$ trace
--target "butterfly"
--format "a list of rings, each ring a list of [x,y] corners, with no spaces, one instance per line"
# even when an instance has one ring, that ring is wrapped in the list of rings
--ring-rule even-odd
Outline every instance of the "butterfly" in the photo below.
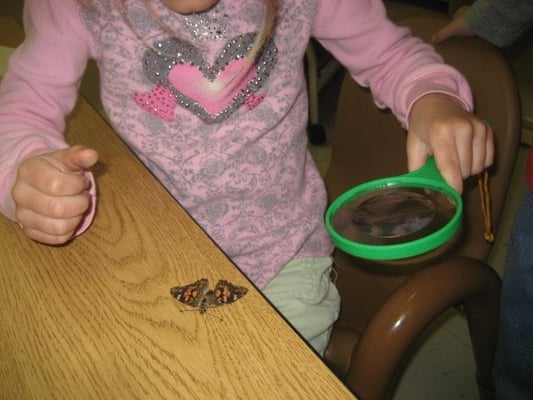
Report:
[[[214,289],[209,290],[209,283],[208,279],[203,278],[193,283],[183,286],[178,286],[170,288],[170,294],[178,301],[187,305],[198,308],[200,314],[206,313],[208,309],[221,306],[232,303],[245,296],[249,290],[245,287],[234,285],[226,280],[219,280]]]

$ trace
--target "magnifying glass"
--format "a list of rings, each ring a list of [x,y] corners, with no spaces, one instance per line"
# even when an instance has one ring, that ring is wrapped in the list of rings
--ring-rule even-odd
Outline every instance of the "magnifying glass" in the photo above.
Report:
[[[461,225],[463,206],[461,197],[452,187],[445,183],[436,166],[434,158],[430,157],[424,166],[419,169],[403,175],[375,180],[357,186],[341,195],[331,204],[326,213],[326,226],[333,241],[338,248],[353,256],[373,260],[398,260],[415,256],[428,252],[444,244],[454,236]]]

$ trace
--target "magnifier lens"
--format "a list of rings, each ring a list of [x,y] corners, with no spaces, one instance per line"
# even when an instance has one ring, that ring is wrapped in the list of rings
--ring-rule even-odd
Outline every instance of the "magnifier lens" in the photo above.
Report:
[[[336,232],[347,239],[358,243],[376,245],[384,245],[406,243],[426,236],[444,227],[456,213],[455,201],[441,192],[432,189],[416,187],[396,187],[372,191],[357,197],[341,206],[332,219],[332,225]]]
[[[335,199],[326,212],[325,221],[329,233],[336,246],[351,255],[374,260],[398,260],[415,256],[431,251],[449,241],[456,233],[460,227],[462,215],[462,200],[459,194],[445,182],[436,166],[435,160],[431,156],[423,167],[404,175],[374,180],[354,187]]]

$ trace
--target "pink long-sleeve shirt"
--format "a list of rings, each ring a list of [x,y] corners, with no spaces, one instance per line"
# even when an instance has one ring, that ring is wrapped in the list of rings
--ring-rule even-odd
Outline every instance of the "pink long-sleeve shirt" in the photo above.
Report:
[[[102,0],[93,0],[94,7],[82,7],[74,0],[26,0],[25,12],[26,41],[14,53],[0,88],[0,212],[14,220],[14,206],[10,194],[19,162],[30,154],[66,147],[63,136],[66,118],[75,104],[79,83],[88,60],[94,57],[100,69],[102,101],[116,131],[177,200],[259,288],[263,288],[288,261],[297,257],[329,255],[333,248],[322,221],[326,205],[326,189],[306,146],[307,100],[303,60],[309,37],[314,36],[341,61],[360,84],[371,87],[378,107],[390,107],[404,125],[411,106],[416,99],[430,92],[446,93],[461,100],[467,109],[471,107],[471,94],[466,82],[458,72],[442,63],[441,59],[431,48],[388,21],[381,0],[280,0],[275,26],[254,67],[250,69],[243,60],[264,17],[262,0],[221,1],[211,10],[203,14],[185,16],[174,13],[155,0],[148,0],[161,21],[155,21],[139,1],[126,1],[128,8],[125,16]],[[92,207],[79,231],[84,230],[95,215]]]

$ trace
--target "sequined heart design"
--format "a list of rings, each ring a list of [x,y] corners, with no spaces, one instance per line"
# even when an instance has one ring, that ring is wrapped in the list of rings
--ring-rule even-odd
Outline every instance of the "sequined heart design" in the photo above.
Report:
[[[177,104],[192,112],[207,123],[219,122],[227,118],[245,103],[249,110],[258,106],[265,96],[250,97],[260,89],[276,63],[277,49],[272,40],[267,41],[255,65],[251,67],[246,64],[245,58],[255,38],[255,32],[231,39],[216,58],[213,65],[209,65],[204,59],[199,49],[190,43],[180,39],[172,38],[159,42],[145,52],[143,59],[144,71],[148,78],[159,87],[166,88],[174,97]],[[166,93],[157,88],[156,93],[135,94],[134,99],[144,109],[164,119],[169,120],[169,112],[166,108],[172,105],[165,97]],[[158,100],[166,100],[159,105]]]
[[[256,95],[252,93],[247,96],[245,100],[245,103],[249,111],[250,110],[251,110],[258,106],[262,101],[264,98],[264,96],[263,95],[257,96]]]
[[[167,121],[174,121],[174,110],[177,102],[175,97],[171,90],[164,86],[157,86],[150,91],[152,92],[147,94],[139,93],[134,94],[134,99],[138,105],[139,105],[145,110]]]
[[[214,116],[226,109],[237,96],[241,92],[245,90],[255,78],[257,74],[255,68],[250,66],[244,59],[232,61],[222,70],[218,74],[213,80],[207,78],[197,66],[189,64],[178,65],[174,66],[168,75],[168,78],[173,87],[182,95],[195,102],[205,109],[209,115]]]

